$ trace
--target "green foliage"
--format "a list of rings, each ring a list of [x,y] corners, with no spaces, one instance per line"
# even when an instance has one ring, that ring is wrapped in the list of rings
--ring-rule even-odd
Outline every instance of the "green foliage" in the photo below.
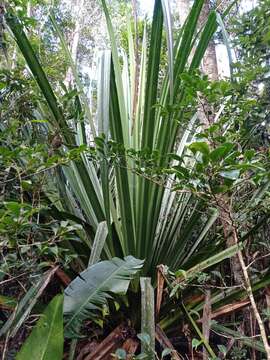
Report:
[[[88,157],[87,153],[82,153],[80,161],[76,159],[67,167],[63,167],[59,189],[65,196],[61,198],[61,207],[65,208],[74,215],[78,215],[73,203],[78,203],[85,221],[95,230],[99,223],[106,220],[108,225],[108,235],[106,254],[109,258],[115,255],[124,256],[131,254],[146,259],[145,273],[153,272],[163,255],[163,260],[174,266],[181,263],[181,256],[177,256],[175,249],[182,253],[188,238],[181,239],[183,247],[176,246],[178,237],[172,229],[176,226],[168,222],[168,230],[172,237],[163,236],[159,229],[169,194],[165,190],[142,176],[138,177],[135,172],[131,175],[126,169],[133,165],[124,152],[117,165],[104,162],[101,168],[101,177],[99,181],[99,165],[95,166]],[[136,125],[131,136],[132,123],[131,106],[133,99],[129,96],[124,97],[124,86],[134,74],[125,73],[123,78],[121,72],[123,58],[118,52],[116,40],[106,3],[103,4],[108,26],[112,49],[112,68],[108,64],[100,69],[100,78],[110,79],[110,96],[104,87],[109,83],[98,83],[99,94],[106,94],[107,110],[98,111],[101,117],[100,121],[109,123],[111,137],[114,142],[125,148],[134,146],[141,152],[154,150],[156,153],[165,154],[174,150],[176,135],[180,129],[180,122],[175,122],[179,117],[179,107],[170,113],[167,120],[163,119],[163,114],[154,106],[159,102],[163,108],[170,106],[173,95],[180,106],[189,102],[184,91],[179,100],[177,94],[182,85],[179,79],[189,66],[188,59],[191,50],[192,42],[196,35],[196,27],[203,1],[194,4],[188,22],[186,30],[179,34],[174,61],[174,71],[171,58],[167,77],[160,77],[160,57],[163,40],[163,16],[161,3],[157,0],[155,8],[148,56],[146,38],[141,49],[150,61],[144,63],[141,69],[141,80],[139,87],[140,105],[135,111]],[[57,102],[57,98],[39,61],[32,46],[23,31],[21,25],[10,11],[6,16],[7,21],[47,103],[49,124],[57,129],[57,135],[60,131],[64,144],[70,152],[73,146],[87,145],[85,136],[74,136],[72,127],[83,133],[83,113],[79,124],[74,117],[71,123],[65,118],[65,114]],[[199,64],[208,43],[216,27],[214,14],[212,14],[202,34],[189,71],[191,73]],[[172,55],[172,40],[170,16],[166,13],[166,29],[168,33],[167,41]],[[170,157],[163,157],[158,165],[162,167],[170,164]],[[78,90],[83,91],[74,67],[71,63]],[[115,197],[115,183],[107,180],[110,168],[115,180],[117,192]],[[183,207],[182,212],[183,216],[188,218],[188,210]],[[112,236],[116,237],[120,246],[115,247]],[[63,38],[58,30],[62,44],[67,52]],[[162,89],[159,94],[158,87],[163,82]],[[163,237],[163,241],[156,241],[159,236]],[[198,228],[202,225],[198,216]],[[167,91],[170,82],[170,96]],[[149,206],[143,206],[146,200]],[[130,52],[130,62],[133,55]],[[173,248],[168,244],[175,244]],[[165,227],[162,232],[168,231]],[[172,131],[172,136],[167,135]]]
[[[128,31],[122,33],[123,23],[113,28],[115,9],[120,6],[122,18],[127,4],[114,3],[110,14],[105,0],[103,4],[112,51],[102,53],[96,71],[99,75],[90,80],[91,107],[84,92],[84,80],[73,62],[62,28],[68,33],[73,30],[69,15],[62,16],[63,8],[56,3],[56,18],[47,16],[46,4],[41,1],[31,2],[35,9],[35,20],[27,16],[27,2],[15,0],[7,6],[6,22],[21,52],[16,53],[11,35],[8,51],[16,55],[13,66],[4,70],[0,77],[1,122],[0,129],[0,175],[1,179],[0,238],[4,248],[0,275],[2,280],[11,272],[30,272],[38,276],[39,281],[34,285],[28,279],[26,287],[30,288],[4,326],[2,332],[15,335],[34,308],[44,290],[41,273],[53,264],[61,264],[72,278],[78,274],[65,291],[64,308],[67,338],[81,337],[84,320],[101,318],[101,311],[115,295],[126,293],[131,280],[141,268],[146,275],[154,275],[158,264],[167,264],[171,270],[165,273],[168,289],[160,316],[161,324],[165,327],[180,317],[189,321],[197,339],[193,339],[194,347],[204,344],[211,356],[217,351],[206,341],[192,315],[201,316],[204,302],[198,299],[198,293],[210,284],[226,287],[228,260],[237,254],[238,245],[224,250],[225,242],[219,220],[219,199],[224,196],[230,200],[234,223],[243,241],[251,236],[252,250],[263,252],[258,231],[262,226],[262,215],[268,216],[269,200],[268,186],[269,180],[268,122],[269,118],[268,79],[269,44],[268,1],[234,22],[235,44],[238,51],[238,61],[233,64],[233,82],[223,81],[212,82],[198,70],[205,51],[217,27],[214,10],[198,34],[197,27],[203,1],[194,2],[185,27],[180,32],[172,33],[171,15],[168,9],[168,1],[157,0],[152,24],[139,21],[139,48],[135,47],[134,24],[130,21]],[[243,289],[226,289],[226,293],[215,288],[212,294],[212,307],[216,309],[246,296]],[[31,347],[37,351],[44,342],[35,340],[48,326],[54,331],[58,328],[42,316],[21,351],[25,357]],[[259,264],[249,268],[255,292],[269,285],[269,276]],[[69,65],[73,72],[74,82],[69,89],[62,83]],[[59,297],[47,309],[47,317],[61,307]],[[136,76],[136,64],[139,60],[138,89],[133,86]],[[238,336],[230,327],[223,330],[229,336]],[[147,334],[139,334],[141,342],[149,343]],[[198,116],[198,107],[204,109],[205,121]],[[118,358],[125,358],[124,352],[120,350],[115,353]],[[162,358],[170,354],[171,349],[164,349]],[[180,312],[178,302],[181,297],[184,305]],[[259,341],[255,346],[257,350],[264,351]],[[142,353],[134,358],[143,358],[148,355]],[[119,37],[124,49],[119,50]],[[248,340],[244,339],[246,346],[252,346]],[[44,26],[39,26],[40,19],[44,20]],[[33,77],[26,71],[25,62]],[[80,51],[79,59],[86,58]],[[63,344],[62,334],[58,346]],[[219,331],[217,323],[212,328]],[[94,264],[100,258],[105,261]]]
[[[237,60],[234,64],[234,73],[238,80],[237,84],[235,84],[238,109],[239,107],[238,116],[243,117],[243,109],[245,116],[244,122],[239,121],[239,128],[242,133],[242,138],[248,137],[248,143],[256,148],[269,145],[269,114],[270,108],[268,92],[269,92],[269,60],[270,56],[269,47],[269,1],[259,1],[257,6],[250,11],[234,18],[231,22],[231,31],[236,31],[238,36],[234,38],[233,43],[238,55]]]
[[[25,360],[29,359],[38,360],[61,360],[63,356],[64,339],[63,332],[63,295],[57,295],[49,304],[24,344],[22,348],[15,358],[18,360]]]

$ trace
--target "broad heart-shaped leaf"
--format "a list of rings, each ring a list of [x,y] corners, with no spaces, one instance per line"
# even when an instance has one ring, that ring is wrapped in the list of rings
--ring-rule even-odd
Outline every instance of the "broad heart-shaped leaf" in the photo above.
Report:
[[[16,356],[16,360],[62,360],[63,356],[63,346],[64,342],[63,329],[63,295],[56,295],[49,304],[40,318],[30,335],[25,342],[20,351]]]
[[[128,289],[130,281],[138,272],[143,267],[144,261],[135,258],[131,256],[126,256],[124,260],[117,258],[113,258],[112,260],[100,262],[91,266],[74,279],[66,289],[64,299],[64,314],[67,320],[65,325],[66,337],[78,337],[78,332],[83,321],[88,318],[92,318],[96,317],[96,310],[107,303],[107,299],[111,298],[113,294],[121,295],[126,293]]]

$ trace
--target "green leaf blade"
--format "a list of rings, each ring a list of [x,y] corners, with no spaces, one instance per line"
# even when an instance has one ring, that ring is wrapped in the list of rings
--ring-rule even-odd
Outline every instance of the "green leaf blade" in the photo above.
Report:
[[[144,262],[131,256],[128,256],[123,259],[115,258],[109,261],[103,261],[93,265],[84,271],[76,278],[72,282],[65,290],[64,305],[64,313],[67,317],[67,321],[65,327],[66,333],[68,337],[77,337],[77,330],[86,318],[95,318],[96,315],[94,311],[97,310],[101,306],[107,303],[107,299],[111,298],[112,294],[122,295],[126,293],[131,280],[143,266]]]
[[[63,357],[63,346],[64,342],[63,329],[63,295],[57,295],[50,303],[40,318],[37,324],[19,352],[16,357],[16,360],[26,360],[30,359],[37,360],[61,360]]]

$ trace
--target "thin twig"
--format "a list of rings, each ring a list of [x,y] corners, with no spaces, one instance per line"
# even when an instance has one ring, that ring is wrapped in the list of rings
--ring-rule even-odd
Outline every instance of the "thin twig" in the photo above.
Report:
[[[246,265],[243,256],[241,249],[240,251],[239,249],[237,254],[242,270],[245,282],[245,285],[248,296],[250,300],[251,306],[258,324],[261,336],[267,356],[267,359],[270,360],[270,348],[265,328],[263,322],[263,321],[257,307],[253,293],[251,283]],[[239,243],[238,239],[238,235],[235,226],[233,226],[233,236],[235,244]]]
[[[246,266],[247,269],[254,263],[257,261],[258,261],[270,256],[270,253],[267,254],[262,256],[258,258],[256,258],[252,261]]]
[[[9,278],[11,279],[4,280],[0,282],[0,285],[4,285],[2,284],[10,282],[17,280],[18,278],[26,275],[30,273],[29,272],[25,272],[15,277]]]
[[[5,342],[2,356],[2,360],[5,360],[6,356],[6,354],[8,346],[9,336],[10,336],[10,332],[9,330],[5,339]]]

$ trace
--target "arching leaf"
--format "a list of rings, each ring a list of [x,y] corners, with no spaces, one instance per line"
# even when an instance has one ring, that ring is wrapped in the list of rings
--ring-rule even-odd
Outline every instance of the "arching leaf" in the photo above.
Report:
[[[115,258],[109,261],[103,261],[93,265],[84,271],[76,278],[72,281],[65,291],[64,304],[64,314],[66,315],[67,321],[65,327],[67,337],[77,337],[78,330],[83,321],[88,318],[96,318],[96,310],[108,302],[106,300],[112,298],[112,294],[116,294],[121,295],[127,292],[130,282],[143,266],[144,261],[135,258],[131,256],[128,256],[123,259]]]

